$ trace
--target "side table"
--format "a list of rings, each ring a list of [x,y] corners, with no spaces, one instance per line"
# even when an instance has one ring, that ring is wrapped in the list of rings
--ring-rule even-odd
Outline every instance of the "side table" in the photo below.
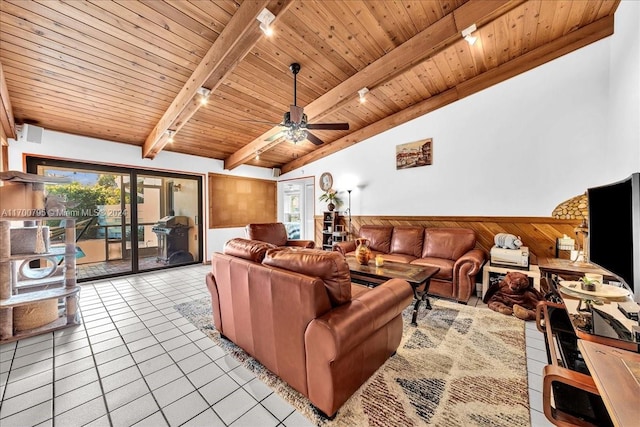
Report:
[[[532,279],[534,287],[538,290],[540,290],[540,276],[541,278],[540,270],[537,265],[530,265],[529,270],[522,270],[514,268],[491,266],[488,262],[483,268],[482,295],[483,299],[489,288],[491,279],[497,277],[501,278],[509,272],[520,272],[526,275]]]

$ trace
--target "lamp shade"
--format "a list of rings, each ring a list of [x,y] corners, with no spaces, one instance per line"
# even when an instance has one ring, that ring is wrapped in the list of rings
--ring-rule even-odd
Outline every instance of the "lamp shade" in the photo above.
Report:
[[[586,220],[588,217],[588,201],[586,191],[585,193],[571,198],[561,203],[553,210],[552,215],[553,218],[562,219],[569,219]]]

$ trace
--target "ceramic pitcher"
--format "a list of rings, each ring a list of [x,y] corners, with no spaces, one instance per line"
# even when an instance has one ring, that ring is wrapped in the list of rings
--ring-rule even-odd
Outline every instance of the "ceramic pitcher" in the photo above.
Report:
[[[360,238],[355,240],[357,245],[356,250],[356,259],[359,263],[363,265],[367,265],[372,256],[370,248],[368,239]]]

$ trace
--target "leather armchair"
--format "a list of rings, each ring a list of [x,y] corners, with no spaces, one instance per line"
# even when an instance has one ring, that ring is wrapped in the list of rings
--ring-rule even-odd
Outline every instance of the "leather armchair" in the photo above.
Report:
[[[249,224],[245,227],[247,238],[251,240],[256,240],[269,243],[281,247],[290,247],[313,248],[315,247],[315,242],[311,240],[288,239],[288,236],[285,225],[279,222],[277,223],[255,223]]]

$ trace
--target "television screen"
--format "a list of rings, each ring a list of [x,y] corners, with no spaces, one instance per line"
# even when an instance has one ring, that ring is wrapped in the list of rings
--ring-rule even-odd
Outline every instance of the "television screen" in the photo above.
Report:
[[[640,174],[636,173],[627,179],[607,185],[588,189],[589,215],[589,261],[611,272],[627,285],[634,293],[637,302],[640,298]]]

